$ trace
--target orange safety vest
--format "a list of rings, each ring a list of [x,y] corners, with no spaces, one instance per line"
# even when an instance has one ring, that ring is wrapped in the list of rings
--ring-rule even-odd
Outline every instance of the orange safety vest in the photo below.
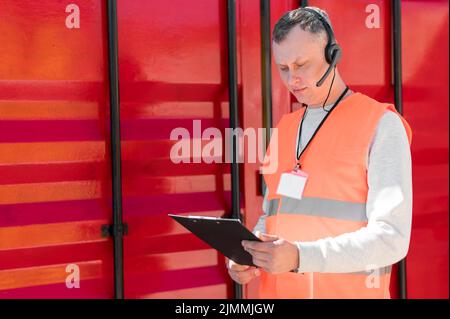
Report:
[[[289,241],[314,241],[328,237],[334,237],[344,233],[353,232],[367,225],[366,205],[368,192],[367,173],[367,160],[370,144],[375,134],[378,122],[386,110],[394,112],[401,118],[411,145],[412,133],[409,125],[392,104],[380,103],[360,93],[354,93],[341,101],[326,120],[301,158],[302,169],[309,174],[301,200],[280,196],[276,192],[281,173],[292,170],[297,162],[296,154],[297,132],[305,108],[284,115],[278,125],[278,168],[274,174],[263,174],[268,190],[268,215],[266,219],[266,233],[277,235]],[[291,272],[275,275],[261,271],[259,298],[389,298],[390,266],[370,272],[344,273],[295,273]],[[379,285],[371,285],[369,275],[379,274]],[[268,150],[269,154],[273,141],[271,140]]]

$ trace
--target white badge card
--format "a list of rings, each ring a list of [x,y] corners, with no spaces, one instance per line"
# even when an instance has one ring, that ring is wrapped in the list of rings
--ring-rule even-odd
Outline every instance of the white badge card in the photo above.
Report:
[[[306,182],[308,177],[307,173],[301,170],[293,170],[293,171],[282,173],[280,179],[277,190],[277,194],[280,195],[289,197],[297,199],[302,199],[302,196]]]

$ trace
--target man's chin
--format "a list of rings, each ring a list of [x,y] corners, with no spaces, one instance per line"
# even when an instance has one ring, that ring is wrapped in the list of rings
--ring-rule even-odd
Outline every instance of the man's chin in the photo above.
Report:
[[[296,98],[299,103],[308,104],[310,101],[309,97],[304,92],[294,91],[293,94]]]
[[[297,95],[293,95],[295,96],[297,101],[299,102],[297,103],[304,104],[308,105],[309,101],[309,99],[304,97],[304,96]]]

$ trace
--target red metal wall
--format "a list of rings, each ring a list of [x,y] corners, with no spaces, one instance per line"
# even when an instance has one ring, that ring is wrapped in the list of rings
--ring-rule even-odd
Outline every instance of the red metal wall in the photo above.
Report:
[[[107,93],[106,26],[104,1],[77,0],[81,15],[81,29],[67,29],[65,21],[68,14],[65,10],[70,1],[0,1],[0,293],[0,298],[113,298],[112,248],[111,241],[101,238],[100,226],[111,221],[111,185],[110,168]],[[80,288],[67,289],[65,280],[72,272],[65,272],[68,264],[78,264],[80,277]]]
[[[413,158],[413,189],[414,203],[413,228],[410,249],[407,259],[407,289],[409,298],[449,298],[449,292],[449,96],[448,84],[449,80],[449,12],[448,1],[404,1],[402,5],[403,13],[403,51],[404,115],[413,128],[412,154]]]
[[[113,298],[112,241],[101,237],[100,226],[112,222],[108,98],[106,9],[103,1],[21,1],[5,0],[0,5],[0,298],[30,297]],[[119,56],[122,150],[123,206],[124,220],[129,226],[129,235],[124,237],[125,297],[130,298],[228,298],[232,296],[232,283],[226,272],[223,257],[170,220],[166,213],[224,216],[230,209],[230,164],[173,164],[169,157],[171,147],[170,134],[175,127],[187,128],[193,141],[192,120],[200,119],[202,128],[217,127],[223,133],[228,124],[228,94],[226,0],[167,1],[119,0],[118,5]],[[408,296],[413,298],[448,297],[448,1],[411,1],[403,1],[403,53],[404,115],[413,128],[414,211],[412,240],[407,261]],[[335,0],[308,1],[327,10],[333,22],[337,39],[345,52],[339,68],[351,88],[383,101],[392,101],[390,1]],[[237,0],[238,68],[241,127],[262,128],[259,0]],[[258,164],[244,163],[241,168],[243,211],[247,227],[253,227],[261,213]],[[296,108],[273,66],[273,113],[275,125],[283,114]],[[297,6],[299,1],[281,0],[271,2],[272,26],[284,12]],[[80,29],[67,29],[65,6],[75,2],[80,8]],[[381,14],[380,29],[368,29],[365,24],[368,4],[378,4]],[[66,265],[80,265],[80,289],[66,287]],[[245,287],[245,296],[255,298],[259,283],[255,281]],[[394,281],[392,291],[397,294]]]
[[[184,163],[174,164],[170,158],[170,149],[176,142],[170,140],[171,131],[178,127],[187,129],[193,142],[193,119],[200,120],[202,128],[215,127],[221,130],[228,126],[228,109],[226,1],[221,0],[177,1],[119,1],[118,6],[120,84],[123,175],[123,209],[125,222],[129,224],[129,236],[124,237],[125,275],[125,297],[130,298],[226,298],[231,296],[231,281],[225,269],[223,257],[168,217],[167,213],[218,216],[228,215],[230,208],[230,181],[229,164]]]

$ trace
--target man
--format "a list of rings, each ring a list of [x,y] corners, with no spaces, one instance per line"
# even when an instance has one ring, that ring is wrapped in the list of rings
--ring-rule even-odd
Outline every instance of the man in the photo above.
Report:
[[[243,246],[252,256],[255,267],[243,266],[227,260],[229,275],[238,283],[245,284],[256,277],[260,277],[260,298],[389,298],[390,266],[406,256],[409,246],[412,215],[411,130],[408,124],[396,111],[393,105],[380,103],[360,93],[353,92],[347,87],[336,66],[341,56],[341,51],[335,40],[331,25],[326,13],[318,8],[306,7],[287,12],[278,21],[273,31],[273,56],[283,82],[304,107],[285,115],[277,125],[279,139],[270,141],[268,153],[274,143],[278,143],[278,171],[272,174],[263,174],[267,187],[263,207],[264,213],[253,230],[263,242],[244,241]]]

